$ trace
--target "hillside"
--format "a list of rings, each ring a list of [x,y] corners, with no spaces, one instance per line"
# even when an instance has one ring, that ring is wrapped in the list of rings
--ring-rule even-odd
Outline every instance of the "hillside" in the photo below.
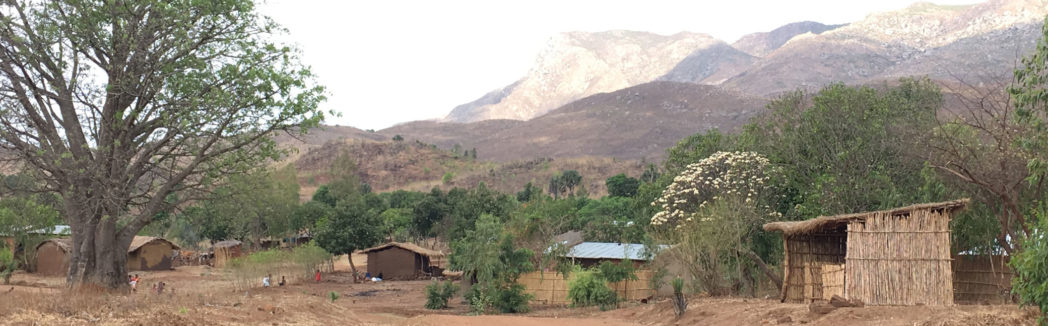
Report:
[[[609,93],[596,94],[570,103],[540,117],[528,121],[492,120],[471,123],[415,122],[399,125],[378,132],[387,136],[399,134],[410,141],[419,140],[446,148],[459,144],[464,149],[476,148],[481,160],[509,161],[542,157],[560,158],[582,156],[609,157],[623,159],[660,159],[667,149],[686,136],[714,128],[730,130],[741,125],[764,105],[764,100],[706,85],[670,82],[651,82]]]
[[[428,191],[436,186],[445,190],[455,187],[471,188],[482,182],[493,189],[506,193],[517,193],[530,181],[543,188],[553,175],[563,170],[578,170],[583,177],[583,182],[592,197],[607,195],[604,179],[619,173],[626,173],[635,177],[639,176],[643,166],[642,162],[607,158],[578,157],[565,159],[540,158],[501,163],[468,159],[446,150],[418,142],[402,141],[339,140],[312,147],[290,162],[295,165],[299,175],[300,194],[304,200],[310,198],[317,187],[330,181],[327,170],[338,155],[346,152],[356,160],[359,178],[380,192],[399,190]],[[449,183],[442,181],[445,175],[451,175]]]
[[[527,120],[541,115],[570,102],[592,94],[613,91],[651,81],[667,73],[687,56],[697,50],[721,43],[706,34],[682,33],[666,36],[645,32],[623,31],[610,31],[597,33],[574,32],[561,34],[551,39],[545,49],[541,52],[532,68],[520,81],[483,96],[476,101],[458,106],[447,115],[445,120],[455,122],[468,122],[492,119],[506,119]]]
[[[1037,38],[1039,29],[1048,10],[1048,0],[994,0],[984,3],[966,6],[940,6],[927,3],[919,3],[898,11],[871,14],[861,21],[815,35],[810,33],[797,35],[755,63],[753,67],[725,82],[723,86],[758,95],[768,95],[797,88],[815,88],[831,82],[860,83],[917,75],[928,75],[937,80],[959,79],[972,83],[979,83],[986,74],[997,75],[1001,72],[1010,72],[1018,58],[1032,50]]]

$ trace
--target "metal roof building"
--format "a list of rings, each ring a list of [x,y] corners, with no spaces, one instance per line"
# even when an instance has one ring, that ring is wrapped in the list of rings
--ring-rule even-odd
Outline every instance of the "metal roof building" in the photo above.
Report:
[[[598,242],[583,242],[572,247],[564,257],[579,261],[584,265],[597,264],[601,261],[607,260],[614,261],[628,260],[635,261],[647,261],[645,249],[644,245],[640,244],[606,243]],[[657,247],[659,251],[669,248],[668,244]]]

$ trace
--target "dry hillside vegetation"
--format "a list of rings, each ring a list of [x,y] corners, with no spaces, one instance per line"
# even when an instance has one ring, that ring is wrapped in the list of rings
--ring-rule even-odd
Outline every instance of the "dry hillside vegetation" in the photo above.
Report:
[[[318,186],[329,183],[328,169],[336,157],[344,153],[354,158],[360,179],[372,186],[375,191],[382,192],[400,190],[428,191],[435,186],[446,190],[455,187],[471,188],[482,182],[491,188],[500,192],[512,194],[522,189],[529,182],[544,188],[553,175],[565,170],[577,170],[583,177],[583,181],[591,197],[604,196],[607,192],[604,182],[608,177],[621,173],[637,176],[641,173],[643,165],[640,161],[618,160],[610,158],[580,157],[560,159],[545,158],[499,163],[466,158],[446,150],[417,142],[381,142],[361,140],[344,140],[329,142],[321,146],[309,148],[293,161],[299,174],[300,192],[304,200],[310,197]],[[451,175],[449,182],[444,182],[445,175]],[[483,155],[483,151],[478,149],[479,155]]]

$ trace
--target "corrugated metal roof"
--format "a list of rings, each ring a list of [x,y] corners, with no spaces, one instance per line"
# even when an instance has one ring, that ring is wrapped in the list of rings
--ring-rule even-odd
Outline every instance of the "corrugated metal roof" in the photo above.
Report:
[[[615,259],[644,260],[644,244],[638,244],[608,243],[596,242],[583,242],[571,248],[565,257],[573,258],[592,259]],[[669,247],[668,245],[659,245],[659,251]]]

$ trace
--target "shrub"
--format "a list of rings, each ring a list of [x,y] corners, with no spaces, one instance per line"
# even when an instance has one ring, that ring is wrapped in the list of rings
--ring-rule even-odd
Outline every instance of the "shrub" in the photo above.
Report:
[[[1035,230],[1021,242],[1023,250],[1012,256],[1010,263],[1017,274],[1013,281],[1013,292],[1019,295],[1022,305],[1034,305],[1040,308],[1041,315],[1038,321],[1038,325],[1048,325],[1048,286],[1048,233],[1048,213],[1044,209],[1035,216],[1038,220]]]
[[[606,282],[597,272],[591,271],[582,271],[577,273],[577,277],[569,283],[569,288],[568,297],[573,306],[581,307],[598,305],[603,311],[614,307],[618,301],[615,292],[608,287]]]
[[[338,299],[339,299],[340,295],[336,292],[334,291],[330,291],[329,293],[329,297],[332,303]]]
[[[523,285],[513,282],[515,283],[508,283],[508,286],[499,289],[496,293],[496,299],[493,303],[494,307],[503,313],[524,313],[529,311],[529,302],[533,297],[533,295],[526,293]]]
[[[10,279],[14,271],[17,267],[17,260],[13,256],[11,250],[5,247],[0,246],[0,276],[3,280],[3,284],[7,285],[10,281]]]
[[[427,297],[427,301],[425,304],[425,308],[435,310],[448,308],[448,302],[458,291],[460,288],[451,281],[439,282],[435,281],[426,287]]]

